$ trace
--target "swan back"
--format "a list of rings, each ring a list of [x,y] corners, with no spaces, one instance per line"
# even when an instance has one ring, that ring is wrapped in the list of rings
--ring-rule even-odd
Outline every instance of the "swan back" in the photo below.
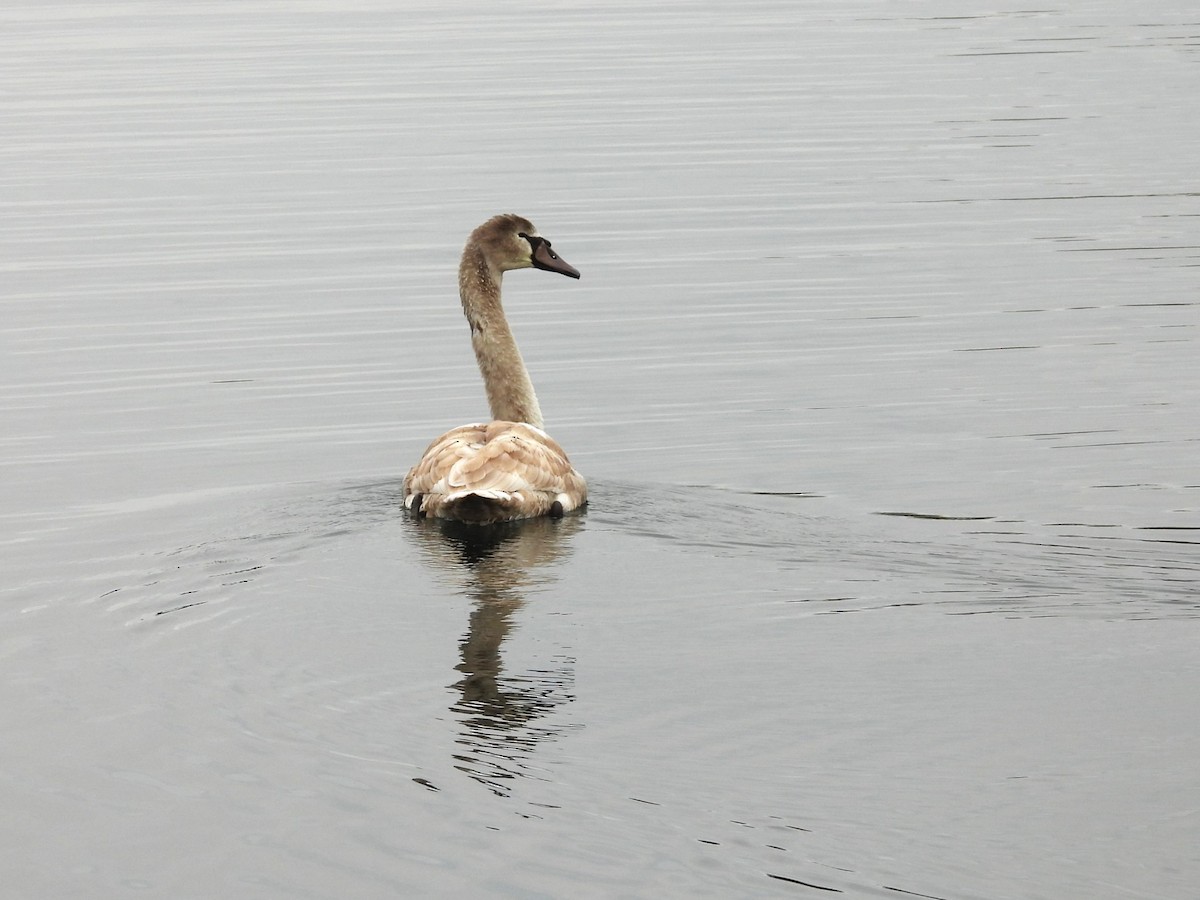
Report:
[[[561,446],[542,430],[526,423],[496,421],[459,427],[437,438],[405,479],[405,507],[423,515],[456,519],[484,524],[511,519],[548,515],[562,515],[580,507],[587,501],[586,481],[571,465]]]

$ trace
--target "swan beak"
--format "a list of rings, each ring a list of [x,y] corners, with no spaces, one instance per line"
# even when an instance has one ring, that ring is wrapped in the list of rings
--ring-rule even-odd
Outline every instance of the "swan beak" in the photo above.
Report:
[[[552,249],[549,241],[539,240],[533,248],[532,253],[532,263],[535,268],[559,273],[576,279],[580,278],[580,272],[560,257]]]

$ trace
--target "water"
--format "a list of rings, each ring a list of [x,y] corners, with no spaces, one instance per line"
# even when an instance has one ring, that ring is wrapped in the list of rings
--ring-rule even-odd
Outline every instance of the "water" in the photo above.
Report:
[[[365,3],[7,4],[2,20],[0,291],[0,678],[7,724],[0,757],[5,881],[13,895],[70,897],[742,896],[1191,898],[1200,870],[1197,619],[1198,185],[1194,170],[1200,20],[1185,3],[970,10],[944,3],[405,6]],[[480,417],[484,399],[454,291],[457,254],[471,226],[506,210],[527,214],[584,275],[580,283],[524,271],[506,279],[506,302],[552,431],[593,485],[587,515],[478,537],[403,518],[398,481],[436,432]]]

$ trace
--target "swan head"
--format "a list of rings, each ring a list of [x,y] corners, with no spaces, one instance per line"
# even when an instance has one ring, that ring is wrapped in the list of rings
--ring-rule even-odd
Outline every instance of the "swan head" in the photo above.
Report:
[[[503,214],[494,217],[475,229],[469,240],[480,248],[491,265],[499,272],[531,267],[561,274],[578,279],[580,272],[564,260],[553,249],[550,241],[540,236],[531,222],[523,217],[511,214]]]

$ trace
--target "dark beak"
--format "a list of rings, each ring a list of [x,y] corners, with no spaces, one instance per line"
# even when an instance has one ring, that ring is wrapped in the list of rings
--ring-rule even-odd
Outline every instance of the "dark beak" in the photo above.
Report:
[[[580,272],[560,257],[552,250],[550,242],[544,239],[533,238],[532,258],[533,266],[539,269],[554,272],[578,279],[580,276]]]

